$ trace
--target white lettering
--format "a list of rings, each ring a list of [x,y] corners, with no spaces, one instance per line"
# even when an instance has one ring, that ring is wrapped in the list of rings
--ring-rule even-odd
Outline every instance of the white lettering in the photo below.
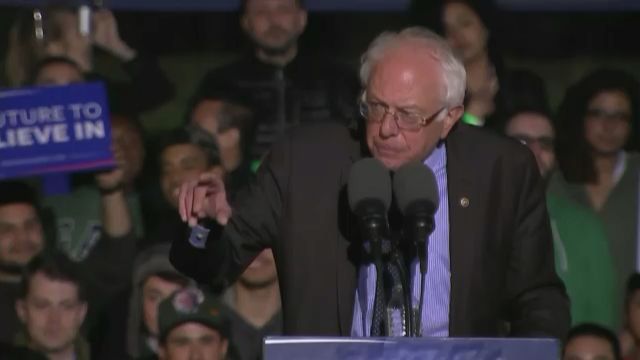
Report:
[[[102,109],[100,105],[99,104],[94,102],[90,102],[90,103],[85,104],[83,108],[83,113],[86,118],[92,120],[98,119],[100,117],[102,113]]]
[[[74,128],[75,138],[78,140],[83,140],[84,138],[84,133],[82,123],[76,123],[74,124]]]
[[[0,149],[24,146],[32,146],[36,144],[61,143],[70,141],[67,130],[67,124],[61,124],[50,125],[39,127],[26,127],[15,129],[10,129],[4,132],[4,139],[0,135]]]
[[[31,136],[30,131],[33,129],[29,128],[21,128],[14,130],[17,132],[17,136],[18,144],[21,146],[28,146],[33,145],[33,140]]]
[[[53,142],[55,143],[59,143],[68,142],[69,138],[66,124],[57,124],[53,126]]]
[[[101,138],[105,138],[105,133],[104,124],[102,121],[98,121],[92,122],[87,121],[83,123],[84,130],[83,132],[86,139]]]
[[[34,126],[32,125],[54,122],[61,122],[65,121],[64,108],[62,105],[54,105],[48,107],[44,106],[27,109],[11,109],[3,111],[0,111],[0,128],[7,127]]]
[[[81,117],[81,112],[82,104],[80,103],[75,103],[73,104],[69,104],[68,107],[72,112],[73,119],[75,120],[79,120]]]

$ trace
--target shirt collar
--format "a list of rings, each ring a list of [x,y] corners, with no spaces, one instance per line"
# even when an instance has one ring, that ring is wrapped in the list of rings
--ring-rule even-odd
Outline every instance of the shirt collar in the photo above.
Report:
[[[627,155],[625,151],[620,151],[617,156],[616,162],[613,173],[613,180],[614,184],[617,184],[618,182],[622,177],[626,169],[627,161]]]
[[[446,147],[444,141],[439,141],[437,145],[424,161],[423,163],[428,167],[435,173],[440,170],[444,169],[446,166]]]

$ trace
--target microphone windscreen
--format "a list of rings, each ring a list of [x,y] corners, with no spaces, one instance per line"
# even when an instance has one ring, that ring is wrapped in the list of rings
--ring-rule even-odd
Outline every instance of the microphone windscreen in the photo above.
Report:
[[[379,200],[384,206],[388,210],[392,197],[390,176],[389,172],[380,161],[374,158],[368,158],[357,161],[351,168],[348,183],[348,197],[350,208],[355,212],[358,205],[364,200]]]
[[[434,174],[427,166],[420,162],[410,162],[397,170],[393,179],[393,190],[396,200],[401,212],[405,215],[409,206],[417,201],[423,202],[427,202],[433,206],[433,213],[439,207],[439,197],[437,183]]]

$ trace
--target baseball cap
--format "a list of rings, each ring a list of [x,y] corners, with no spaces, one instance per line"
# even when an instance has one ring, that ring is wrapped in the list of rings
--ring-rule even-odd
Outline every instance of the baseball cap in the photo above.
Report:
[[[213,295],[200,289],[193,287],[188,287],[177,291],[168,298],[161,302],[158,309],[158,316],[159,334],[162,343],[170,331],[180,325],[190,322],[196,322],[216,330],[220,332],[222,338],[229,338],[229,320],[223,304]]]

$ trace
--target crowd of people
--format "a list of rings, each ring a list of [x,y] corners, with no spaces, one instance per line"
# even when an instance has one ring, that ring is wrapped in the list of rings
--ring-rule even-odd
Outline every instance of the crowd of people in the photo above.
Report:
[[[133,49],[120,37],[115,17],[109,10],[98,10],[93,17],[93,32],[89,37],[78,29],[78,16],[74,8],[53,7],[16,19],[10,34],[6,66],[8,87],[60,85],[97,80],[105,82],[111,111],[112,145],[116,166],[108,171],[72,174],[70,193],[44,194],[38,178],[0,181],[0,359],[257,359],[261,356],[262,338],[284,332],[276,260],[271,249],[263,250],[233,283],[212,284],[211,279],[189,279],[169,262],[170,243],[189,237],[189,226],[179,217],[178,191],[181,185],[211,173],[224,178],[228,202],[253,178],[269,148],[289,129],[310,123],[336,122],[357,131],[362,128],[362,110],[371,111],[371,104],[357,104],[362,86],[356,71],[332,58],[310,57],[299,51],[298,40],[308,21],[302,0],[243,0],[239,24],[253,45],[252,51],[204,75],[191,97],[180,126],[154,138],[145,132],[137,117],[171,99],[176,91],[153,57]],[[416,1],[414,15],[424,14],[422,24],[439,32],[461,59],[467,74],[465,109],[458,126],[473,126],[508,137],[531,149],[546,187],[546,201],[553,238],[556,272],[563,281],[571,304],[572,329],[563,340],[563,359],[640,359],[640,212],[640,158],[638,154],[640,86],[632,75],[616,69],[595,69],[568,88],[558,109],[550,107],[543,78],[528,70],[507,68],[491,38],[492,9],[475,0]],[[120,61],[129,79],[118,82],[93,71],[92,54],[96,46]]]

